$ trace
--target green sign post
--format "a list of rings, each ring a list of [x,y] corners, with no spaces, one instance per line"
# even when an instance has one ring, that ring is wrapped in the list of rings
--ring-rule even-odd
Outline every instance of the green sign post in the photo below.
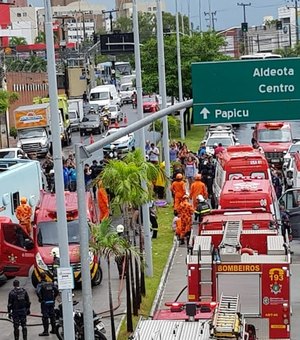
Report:
[[[218,123],[253,123],[261,121],[277,121],[300,120],[300,58],[283,58],[281,59],[247,60],[197,63],[192,64],[193,110],[194,120],[194,124],[199,125],[206,125]]]

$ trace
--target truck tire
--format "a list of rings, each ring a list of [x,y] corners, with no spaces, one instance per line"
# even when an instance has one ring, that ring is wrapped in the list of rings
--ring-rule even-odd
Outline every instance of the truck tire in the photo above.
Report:
[[[34,271],[33,270],[31,277],[31,281],[33,286],[36,288],[39,282],[38,278],[36,276]]]
[[[102,269],[100,266],[101,265],[99,265],[95,275],[93,279],[92,280],[92,285],[95,286],[100,285],[102,281],[103,274]]]

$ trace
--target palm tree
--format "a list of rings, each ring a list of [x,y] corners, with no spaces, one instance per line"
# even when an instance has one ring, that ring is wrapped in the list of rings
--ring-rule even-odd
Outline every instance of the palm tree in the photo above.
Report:
[[[109,219],[104,219],[99,225],[95,225],[92,229],[93,239],[91,242],[91,246],[99,255],[104,257],[107,263],[108,273],[109,302],[110,315],[111,321],[111,328],[112,340],[116,340],[116,333],[114,319],[114,313],[112,292],[111,281],[111,269],[110,265],[112,256],[114,258],[118,256],[125,256],[127,259],[127,254],[133,254],[133,256],[137,257],[137,253],[134,247],[124,238],[120,236],[113,228]],[[127,299],[130,300],[130,291]]]
[[[6,126],[7,138],[7,144],[9,144],[8,133],[6,124],[6,120],[5,118],[7,110],[11,104],[17,100],[18,98],[18,94],[15,92],[9,92],[4,90],[0,90],[0,131],[2,131],[2,125],[4,125]],[[2,139],[0,135],[0,147],[2,147]]]
[[[46,37],[44,32],[40,32],[35,38],[35,42],[36,44],[41,43],[45,43],[46,41]]]
[[[25,38],[23,37],[17,37],[15,36],[11,38],[10,41],[10,46],[15,47],[13,46],[27,45],[27,42]]]

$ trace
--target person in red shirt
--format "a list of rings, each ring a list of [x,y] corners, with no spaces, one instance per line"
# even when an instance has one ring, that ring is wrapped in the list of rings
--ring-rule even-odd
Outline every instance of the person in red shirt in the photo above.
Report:
[[[214,151],[216,157],[221,151],[222,153],[225,149],[222,144],[223,143],[219,143],[217,147],[216,147]]]

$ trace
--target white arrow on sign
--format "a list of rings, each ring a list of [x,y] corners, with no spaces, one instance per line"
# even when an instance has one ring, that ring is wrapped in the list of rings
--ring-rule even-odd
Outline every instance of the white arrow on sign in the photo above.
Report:
[[[201,113],[203,115],[203,119],[206,120],[208,118],[208,114],[210,114],[210,111],[205,107],[200,111],[200,115]]]

